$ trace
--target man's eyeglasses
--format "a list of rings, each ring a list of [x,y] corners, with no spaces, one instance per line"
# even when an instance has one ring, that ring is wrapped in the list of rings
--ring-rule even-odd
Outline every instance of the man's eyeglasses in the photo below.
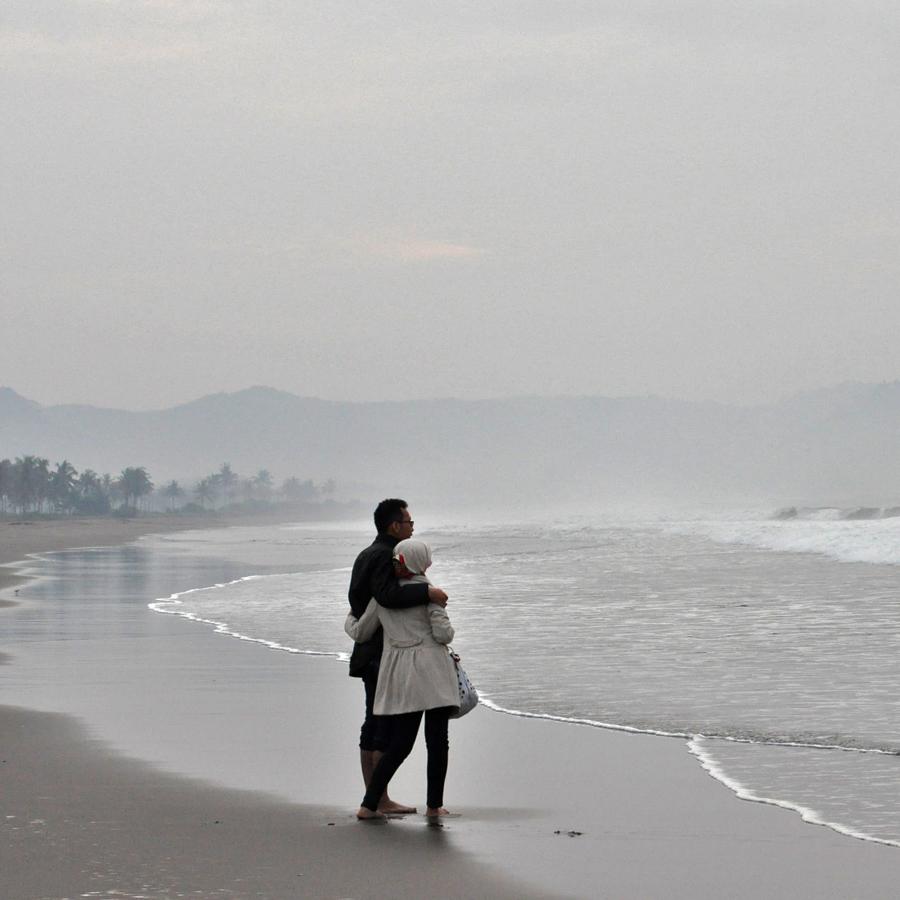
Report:
[[[410,519],[400,519],[394,521],[398,524],[408,524],[411,526],[415,525],[414,524],[414,520]]]

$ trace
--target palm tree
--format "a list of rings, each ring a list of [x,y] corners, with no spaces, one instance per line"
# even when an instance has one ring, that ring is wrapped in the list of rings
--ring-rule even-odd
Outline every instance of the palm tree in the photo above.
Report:
[[[241,500],[246,503],[255,499],[255,493],[256,495],[254,480],[251,478],[245,478],[240,481]]]
[[[176,480],[172,480],[161,491],[162,495],[168,499],[169,503],[169,511],[174,511],[175,500],[180,497],[184,496],[185,493]]]
[[[293,476],[284,480],[280,489],[280,493],[283,498],[288,501],[295,501],[299,499],[301,491],[301,484],[298,478]]]
[[[75,489],[78,473],[67,459],[57,463],[55,471],[49,477],[49,496],[58,513],[69,511],[75,506],[76,494]]]
[[[222,464],[218,473],[217,472],[218,481],[223,493],[225,501],[229,503],[233,502],[236,488],[239,482],[239,476],[232,469],[230,463],[227,462]]]
[[[211,488],[213,496],[213,507],[217,506],[217,501],[221,501],[223,496],[220,472],[216,472],[209,475],[208,478]]]
[[[111,505],[122,497],[121,487],[118,481],[112,477],[110,473],[104,473],[100,480],[103,492]]]
[[[77,495],[74,506],[81,512],[91,514],[104,514],[109,512],[111,504],[109,486],[105,481],[111,481],[110,476],[101,477],[91,469],[85,469],[80,475],[77,482]]]
[[[266,469],[262,469],[257,472],[253,479],[254,487],[260,499],[266,500],[270,497],[272,486],[272,476]]]
[[[205,508],[207,502],[213,500],[215,492],[214,486],[210,477],[202,478],[197,484],[194,489],[194,493],[201,506]]]
[[[49,484],[49,460],[30,455],[16,459],[13,469],[13,501],[22,513],[41,508],[48,494]]]
[[[290,477],[283,482],[281,489],[282,496],[287,500],[293,502],[308,502],[315,499],[318,491],[312,480],[308,479],[301,482],[297,477]]]
[[[123,470],[118,480],[118,484],[124,496],[126,509],[129,505],[136,511],[138,499],[152,492],[153,484],[149,475],[144,467],[131,467]],[[129,504],[130,499],[133,503]]]
[[[80,493],[84,494],[91,491],[102,490],[102,484],[100,476],[93,469],[84,469],[78,478],[77,482],[77,486]]]
[[[7,458],[0,461],[0,511],[5,512],[10,502],[13,489],[13,463]]]

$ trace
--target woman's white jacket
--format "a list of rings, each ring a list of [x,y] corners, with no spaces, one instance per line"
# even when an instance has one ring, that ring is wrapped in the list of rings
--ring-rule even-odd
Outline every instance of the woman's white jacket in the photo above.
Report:
[[[405,609],[390,609],[380,606],[372,599],[362,617],[357,620],[351,612],[345,623],[345,632],[357,642],[367,641],[374,634],[380,624],[384,632],[384,643],[374,703],[374,714],[379,715],[392,715],[435,708],[459,706],[459,691],[455,667],[446,646],[453,638],[454,630],[444,609],[433,603]]]

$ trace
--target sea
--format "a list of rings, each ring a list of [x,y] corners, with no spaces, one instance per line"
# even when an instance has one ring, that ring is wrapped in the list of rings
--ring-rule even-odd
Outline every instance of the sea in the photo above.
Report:
[[[710,511],[688,514],[601,513],[574,517],[541,516],[513,522],[417,519],[416,536],[431,545],[435,562],[428,575],[450,594],[449,612],[456,631],[454,646],[486,705],[502,713],[581,723],[602,728],[681,737],[697,763],[741,798],[790,808],[807,820],[859,839],[900,846],[900,518],[848,519],[838,510],[803,510],[789,519],[773,519],[770,510]],[[351,646],[343,632],[348,578],[354,556],[373,536],[367,522],[255,526],[158,536],[147,546],[170,559],[201,555],[240,561],[232,581],[194,586],[153,600],[150,610],[203,623],[235,641],[255,641],[276,652],[323,655],[346,661]]]

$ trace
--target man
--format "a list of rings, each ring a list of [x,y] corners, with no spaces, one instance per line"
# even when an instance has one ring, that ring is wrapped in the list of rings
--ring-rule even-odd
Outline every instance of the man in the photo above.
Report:
[[[384,500],[375,508],[374,519],[377,535],[373,543],[359,554],[354,563],[348,595],[353,614],[358,618],[362,616],[371,598],[387,608],[405,608],[433,602],[445,607],[448,598],[443,589],[422,583],[400,587],[394,572],[392,551],[398,542],[413,536],[414,523],[405,500],[393,498]],[[360,755],[363,778],[367,789],[373,771],[388,741],[389,717],[377,717],[372,712],[382,650],[383,635],[380,627],[373,638],[364,643],[356,643],[350,660],[350,676],[362,678],[365,690],[365,717],[360,734]],[[415,808],[392,802],[385,791],[378,808],[381,813],[415,813]]]

